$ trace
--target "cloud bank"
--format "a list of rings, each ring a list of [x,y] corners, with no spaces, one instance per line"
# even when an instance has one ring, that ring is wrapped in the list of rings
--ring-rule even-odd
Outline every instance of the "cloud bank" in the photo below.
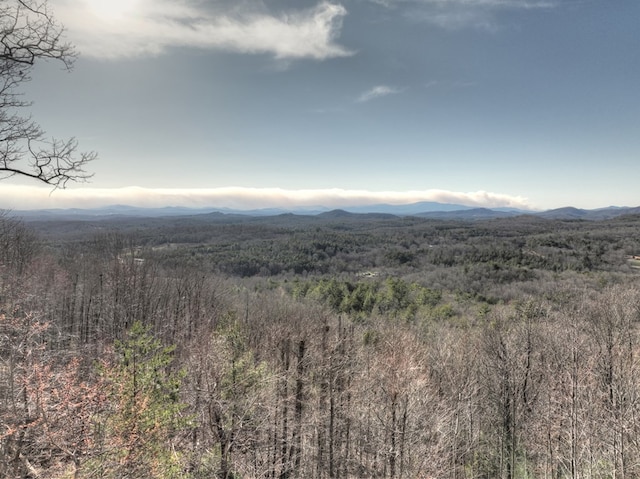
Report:
[[[203,49],[212,49],[255,54],[269,54],[278,59],[297,59],[306,58],[318,60],[353,55],[351,51],[335,42],[342,27],[342,19],[348,13],[342,5],[323,2],[310,9],[288,11],[275,15],[260,7],[260,2],[203,2],[196,0],[175,1],[171,0],[117,0],[112,3],[93,0],[51,0],[52,5],[56,16],[66,28],[70,39],[85,56],[112,59],[162,54],[171,47],[191,47]]]
[[[319,189],[288,190],[277,188],[259,188],[229,187],[205,189],[155,189],[132,187],[108,189],[104,188],[78,188],[52,191],[45,187],[4,185],[0,192],[0,209],[94,208],[119,204],[142,207],[160,207],[171,206],[224,208],[243,209],[278,208],[289,209],[309,207],[338,208],[371,205],[384,203],[399,205],[426,201],[455,204],[476,207],[506,207],[524,209],[531,209],[524,197],[481,191],[464,193],[433,189],[429,190],[400,192],[392,191],[375,192],[363,190]]]

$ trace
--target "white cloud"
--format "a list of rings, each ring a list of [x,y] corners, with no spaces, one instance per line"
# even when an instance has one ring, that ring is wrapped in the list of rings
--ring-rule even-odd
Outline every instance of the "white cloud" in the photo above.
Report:
[[[391,9],[402,6],[405,14],[412,19],[426,22],[448,30],[457,30],[465,28],[474,28],[482,30],[493,31],[499,29],[500,23],[497,19],[497,15],[500,11],[511,10],[549,9],[557,6],[557,0],[369,0],[372,2]]]
[[[384,85],[380,85],[372,88],[366,91],[359,96],[356,101],[359,102],[367,102],[374,99],[394,94],[397,94],[401,92],[401,90],[397,88]]]
[[[0,209],[15,209],[70,208],[76,207],[89,208],[121,204],[144,207],[182,206],[191,207],[225,207],[239,209],[250,209],[276,207],[286,208],[323,206],[329,208],[335,208],[385,203],[392,204],[409,204],[422,201],[429,201],[458,204],[477,207],[509,207],[525,209],[531,208],[524,197],[481,191],[466,193],[432,189],[431,190],[398,192],[394,191],[375,192],[364,190],[326,189],[288,190],[277,188],[256,188],[230,187],[206,189],[154,189],[134,187],[120,188],[77,188],[52,191],[47,187],[4,185],[0,192]]]
[[[492,15],[487,12],[478,10],[451,9],[451,10],[424,12],[420,15],[413,16],[413,18],[420,18],[424,21],[447,30],[458,30],[469,27],[472,27],[480,30],[493,31],[497,30],[497,25]]]
[[[450,7],[469,7],[473,8],[477,7],[502,8],[522,8],[526,9],[543,8],[549,8],[557,5],[557,0],[370,0],[373,2],[390,8],[402,4],[410,3],[429,6]]]
[[[323,2],[310,9],[292,11],[285,14],[275,15],[258,8],[260,2],[254,2],[255,6],[249,9],[251,2],[225,7],[220,3],[206,4],[197,0],[186,0],[179,2],[172,0],[119,0],[112,4],[104,0],[97,9],[98,0],[51,0],[57,18],[65,25],[70,39],[78,48],[83,55],[101,58],[117,58],[161,54],[171,47],[193,47],[203,49],[217,49],[242,53],[269,54],[279,59],[294,59],[307,58],[319,60],[352,55],[353,52],[336,43],[347,11],[342,5]]]

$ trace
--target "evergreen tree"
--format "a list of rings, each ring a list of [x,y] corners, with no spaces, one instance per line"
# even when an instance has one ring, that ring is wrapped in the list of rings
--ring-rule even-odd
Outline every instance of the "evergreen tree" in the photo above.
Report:
[[[112,409],[103,424],[103,453],[96,467],[101,477],[170,478],[183,477],[182,458],[176,447],[180,434],[188,429],[190,420],[183,412],[185,406],[180,400],[180,388],[184,373],[171,370],[173,347],[164,347],[140,322],[135,322],[129,331],[126,340],[115,342],[116,362],[103,366],[103,374],[107,380]]]

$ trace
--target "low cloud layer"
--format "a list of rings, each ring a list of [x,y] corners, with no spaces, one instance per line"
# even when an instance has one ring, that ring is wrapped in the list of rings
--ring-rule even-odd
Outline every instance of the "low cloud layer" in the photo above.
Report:
[[[157,207],[174,206],[248,209],[317,207],[338,208],[386,203],[399,205],[427,201],[465,205],[475,207],[504,207],[530,209],[526,198],[482,191],[465,193],[439,190],[396,192],[392,191],[374,192],[363,190],[323,189],[289,190],[274,188],[254,188],[230,187],[207,189],[152,189],[133,187],[109,189],[101,188],[82,188],[52,191],[46,188],[27,186],[4,185],[0,192],[0,209],[91,208],[115,205],[117,204],[144,207]]]
[[[158,55],[172,47],[189,47],[232,51],[242,53],[269,54],[279,59],[293,59],[308,58],[318,60],[353,55],[351,51],[335,42],[342,27],[342,19],[348,13],[342,5],[322,2],[311,8],[272,13],[260,7],[260,2],[240,2],[227,4],[223,2],[205,3],[194,0],[179,2],[168,0],[115,0],[111,2],[92,0],[51,0],[56,17],[66,26],[71,41],[76,44],[84,56],[112,59],[145,55]]]

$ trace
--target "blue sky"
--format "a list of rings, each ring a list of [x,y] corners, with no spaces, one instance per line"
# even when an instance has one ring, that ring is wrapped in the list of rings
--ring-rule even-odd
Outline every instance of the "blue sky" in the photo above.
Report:
[[[51,7],[81,54],[71,74],[54,64],[39,64],[25,93],[33,101],[32,114],[50,135],[60,137],[77,136],[82,149],[98,151],[100,159],[89,167],[95,175],[89,183],[54,192],[22,180],[4,181],[0,188],[0,207],[58,207],[123,203],[151,205],[231,206],[328,205],[435,200],[481,206],[507,206],[545,209],[570,205],[585,208],[640,205],[635,172],[640,145],[640,48],[638,30],[640,2],[629,0],[613,2],[582,0],[345,0],[335,3],[301,0],[172,0],[50,0]]]

